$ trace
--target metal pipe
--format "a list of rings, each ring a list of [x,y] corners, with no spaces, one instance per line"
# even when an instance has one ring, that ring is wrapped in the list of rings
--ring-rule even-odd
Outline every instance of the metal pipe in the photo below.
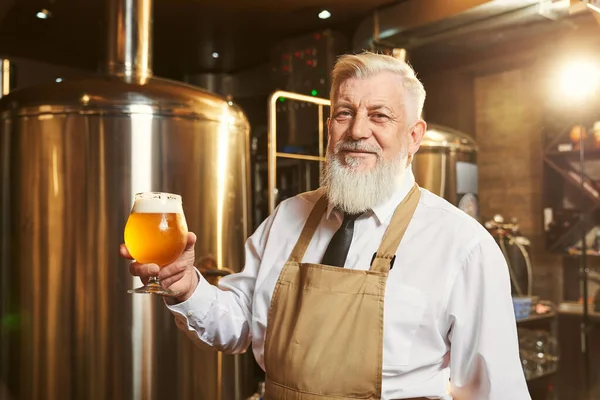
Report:
[[[121,77],[129,82],[145,83],[148,78],[152,76],[152,4],[152,0],[108,0],[108,7],[107,70],[109,74]]]
[[[373,40],[371,44],[371,49],[372,51],[376,51],[376,45],[379,41],[379,10],[375,9],[373,13]]]
[[[276,152],[276,154],[275,154],[277,158],[282,158],[295,159],[307,161],[326,161],[326,158],[322,156],[315,156],[299,154],[289,153],[280,152]]]
[[[321,156],[317,157],[313,156],[282,153],[277,153],[277,134],[276,111],[276,102],[281,97],[288,99],[306,102],[322,106],[330,106],[330,100],[322,98],[314,97],[286,91],[275,91],[270,96],[268,102],[268,147],[267,151],[268,177],[267,187],[268,189],[268,203],[269,213],[273,212],[275,208],[275,202],[276,190],[275,186],[276,178],[276,161],[277,157],[283,157],[315,161],[321,161],[325,159]],[[322,133],[320,136],[319,150],[322,148]],[[322,118],[320,118],[320,124],[322,124]],[[318,114],[322,115],[322,111]]]
[[[400,44],[409,49],[419,48],[429,44],[453,39],[462,36],[484,32],[502,28],[510,25],[522,22],[526,22],[527,18],[538,15],[539,8],[539,4],[536,3],[502,13],[495,16],[474,21],[462,26],[452,28],[420,38],[411,38],[410,35],[403,37],[401,32],[395,39],[388,39]],[[566,9],[565,14],[569,12]]]
[[[326,159],[324,157],[325,153],[324,144],[324,136],[323,113],[323,105],[318,105],[318,116],[319,120],[318,127],[319,152],[319,156],[322,160]],[[322,163],[319,163],[319,176],[321,176],[322,172]]]
[[[569,15],[573,7],[569,7],[569,3],[561,2],[553,3],[551,16],[541,13],[540,9],[544,2],[532,0],[511,1],[495,0],[468,0],[452,2],[445,0],[431,0],[427,2],[415,0],[403,0],[375,10],[373,14],[377,19],[369,17],[362,21],[356,30],[353,41],[353,48],[357,50],[365,48],[374,44],[383,44],[387,47],[404,47],[411,50],[430,44],[447,40],[461,36],[490,30],[508,26],[515,23],[526,22],[529,17],[540,15],[554,19]],[[430,29],[435,24],[444,20],[449,20],[460,17],[460,23],[457,22],[448,27],[440,23],[440,28]],[[423,36],[413,31],[426,27],[430,33]]]
[[[581,236],[581,247],[580,266],[579,270],[583,299],[583,314],[580,327],[581,339],[581,352],[583,353],[584,365],[584,385],[585,395],[591,397],[592,390],[590,373],[591,373],[589,342],[589,306],[588,302],[589,294],[588,279],[589,269],[587,261],[587,243],[586,241],[587,231],[585,222],[586,218],[586,213],[580,212]],[[580,187],[580,208],[584,211],[586,202],[585,195],[586,191],[585,184],[585,143],[583,139],[583,131],[579,136],[579,147]],[[578,125],[584,127],[583,122]],[[579,110],[582,116],[583,111]],[[583,116],[579,118],[583,121]]]
[[[11,62],[7,59],[0,59],[0,98],[9,94],[9,93],[12,88],[12,77]]]

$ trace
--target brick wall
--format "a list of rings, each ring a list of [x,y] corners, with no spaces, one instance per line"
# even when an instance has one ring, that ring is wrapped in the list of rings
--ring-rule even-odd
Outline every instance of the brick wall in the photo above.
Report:
[[[549,254],[544,248],[543,215],[542,193],[543,187],[542,135],[541,128],[544,109],[544,69],[536,64],[521,68],[474,77],[475,121],[475,137],[480,149],[478,156],[479,164],[479,182],[481,209],[482,216],[489,218],[496,214],[502,214],[506,219],[518,218],[523,234],[532,241],[531,256],[533,264],[534,283],[533,292],[543,298],[557,301],[562,298],[562,257]]]

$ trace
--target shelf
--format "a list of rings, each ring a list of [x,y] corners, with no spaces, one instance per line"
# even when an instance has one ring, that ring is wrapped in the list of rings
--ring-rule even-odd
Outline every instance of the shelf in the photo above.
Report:
[[[578,148],[573,150],[564,151],[554,150],[546,151],[545,154],[549,156],[568,156],[570,157],[579,158],[580,152]],[[594,157],[600,157],[600,148],[590,148],[584,147],[584,156],[593,158]]]
[[[526,318],[517,319],[516,321],[518,325],[519,324],[542,320],[549,319],[556,317],[557,313],[553,311],[543,314],[533,314]]]
[[[576,189],[581,189],[581,184],[578,171],[570,171],[575,173],[578,176],[575,178],[569,174],[566,169],[558,165],[552,160],[551,161],[548,157],[544,157],[544,160],[557,172],[563,177],[563,179],[572,184]],[[597,192],[595,195],[588,190],[584,191],[585,196],[595,204],[600,206],[600,192]],[[590,190],[598,190],[592,187]],[[587,179],[591,181],[590,177],[586,177]]]
[[[568,248],[567,253],[569,256],[578,257],[582,255],[582,251],[573,249],[569,249]],[[586,250],[586,256],[589,257],[600,257],[600,252],[593,250]]]
[[[572,129],[576,126],[582,126],[586,127],[587,137],[584,137],[584,147],[587,154],[587,149],[595,149],[595,141],[592,127],[595,121],[599,119],[597,110],[598,106],[589,104],[587,115],[581,115],[575,118],[569,113],[563,113],[564,110],[553,110],[546,113],[543,124],[542,133],[544,140],[543,144],[545,152],[557,151],[558,145],[574,144],[571,138]]]
[[[574,302],[562,302],[559,306],[558,310],[558,314],[561,315],[581,317],[583,316],[583,304],[578,303]],[[590,321],[596,322],[600,322],[600,312],[596,312],[593,305],[588,305],[588,314]]]
[[[552,209],[557,215],[563,211],[566,218],[559,217],[556,221],[560,226],[554,225],[552,229],[545,233],[545,246],[548,252],[568,255],[568,249],[580,242],[583,236],[600,223],[600,151],[589,128],[598,120],[597,116],[582,116],[579,121],[573,121],[569,115],[558,115],[554,112],[547,115],[548,120],[543,124],[544,148],[542,154],[544,174],[543,193],[543,207]],[[572,127],[579,125],[588,128],[588,137],[584,140],[582,150],[571,138]],[[583,185],[581,181],[580,160],[581,152],[583,155],[584,167]],[[574,221],[568,214],[579,214],[580,220]],[[567,222],[571,225],[567,228],[562,224]],[[578,257],[572,253],[570,256]]]

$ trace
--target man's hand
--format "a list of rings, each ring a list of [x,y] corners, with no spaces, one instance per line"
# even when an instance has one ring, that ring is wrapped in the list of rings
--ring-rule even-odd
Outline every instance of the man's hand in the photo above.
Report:
[[[139,277],[145,285],[150,277],[157,276],[163,288],[167,288],[180,293],[176,298],[180,303],[186,300],[192,295],[198,284],[198,277],[194,267],[195,255],[194,246],[197,238],[194,233],[189,232],[186,248],[180,257],[174,262],[162,268],[155,264],[142,264],[135,262],[131,263],[130,268],[131,275]],[[125,258],[133,260],[124,243],[120,245],[120,255]]]

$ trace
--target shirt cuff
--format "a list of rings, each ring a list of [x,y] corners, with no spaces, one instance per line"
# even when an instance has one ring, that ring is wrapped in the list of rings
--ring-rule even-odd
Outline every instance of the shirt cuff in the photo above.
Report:
[[[170,311],[174,314],[175,318],[181,320],[181,318],[185,319],[188,326],[193,325],[189,323],[205,318],[216,299],[215,288],[201,275],[199,271],[195,268],[199,280],[196,288],[191,296],[185,301],[178,303],[173,303],[174,300],[167,297],[164,298],[165,304]]]

